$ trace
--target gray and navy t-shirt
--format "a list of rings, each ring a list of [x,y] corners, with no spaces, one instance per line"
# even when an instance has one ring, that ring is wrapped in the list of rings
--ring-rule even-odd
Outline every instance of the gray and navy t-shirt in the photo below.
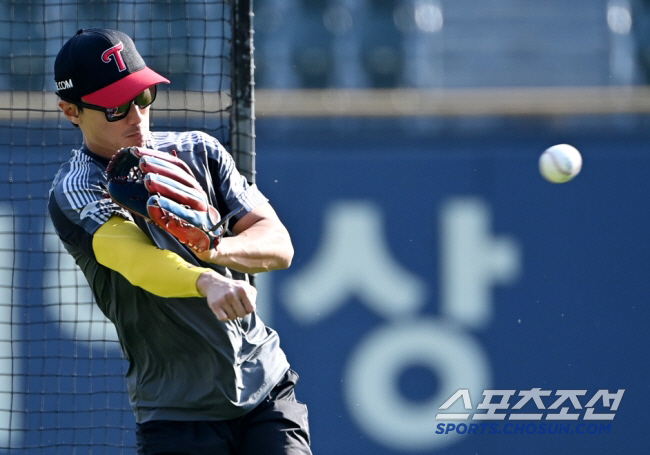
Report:
[[[132,285],[120,274],[97,263],[92,248],[92,236],[111,216],[118,215],[135,222],[159,248],[174,251],[191,264],[211,268],[228,277],[247,280],[247,275],[198,260],[190,250],[165,231],[139,217],[135,217],[105,196],[107,160],[94,154],[84,146],[73,151],[70,160],[61,167],[53,182],[48,207],[53,224],[66,249],[74,258],[88,280],[98,305],[104,314],[115,324],[123,351],[129,363],[127,378],[131,406],[139,423],[151,420],[223,420],[241,416],[259,404],[290,367],[280,347],[278,333],[264,325],[255,312],[235,321],[220,322],[208,307],[204,298],[162,298]],[[255,185],[249,185],[237,170],[232,158],[217,140],[202,132],[167,133],[154,133],[148,146],[163,152],[174,153],[189,165],[211,201],[223,216],[236,209],[243,208],[233,219],[232,223],[267,200]]]

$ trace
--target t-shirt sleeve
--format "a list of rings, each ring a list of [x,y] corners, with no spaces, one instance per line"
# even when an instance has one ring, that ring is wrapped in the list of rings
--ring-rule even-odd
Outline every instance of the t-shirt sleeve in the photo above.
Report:
[[[246,179],[238,170],[231,154],[215,139],[205,134],[205,146],[207,154],[209,168],[218,198],[222,199],[220,202],[226,206],[228,212],[236,211],[242,209],[234,218],[235,222],[258,206],[268,201],[255,184],[249,184]]]
[[[90,166],[81,165],[75,168],[64,168],[55,181],[49,196],[48,210],[55,229],[64,242],[80,247],[85,254],[93,257],[92,237],[95,232],[114,215],[133,221],[132,215],[107,197],[102,186],[102,178],[101,171]]]

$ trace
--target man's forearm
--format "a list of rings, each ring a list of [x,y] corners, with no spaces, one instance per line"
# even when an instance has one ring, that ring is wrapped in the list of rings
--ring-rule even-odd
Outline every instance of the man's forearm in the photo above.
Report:
[[[285,228],[274,223],[268,223],[262,220],[236,236],[223,238],[216,249],[199,255],[204,260],[246,273],[256,273],[288,268],[291,263],[294,252],[290,237]]]

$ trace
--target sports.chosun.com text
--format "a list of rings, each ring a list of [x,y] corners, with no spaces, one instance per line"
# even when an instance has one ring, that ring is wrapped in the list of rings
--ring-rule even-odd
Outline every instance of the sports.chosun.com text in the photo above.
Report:
[[[521,422],[513,423],[472,423],[468,424],[462,423],[457,424],[451,423],[440,423],[436,425],[436,434],[448,434],[452,433],[463,434],[485,434],[489,435],[498,434],[584,434],[588,435],[599,434],[609,434],[611,429],[611,423],[543,423],[525,423]]]

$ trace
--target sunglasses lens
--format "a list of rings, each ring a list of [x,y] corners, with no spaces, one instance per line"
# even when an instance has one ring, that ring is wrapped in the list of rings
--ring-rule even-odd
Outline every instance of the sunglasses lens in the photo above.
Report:
[[[148,88],[138,95],[135,99],[135,104],[139,106],[140,108],[144,108],[152,104],[156,97],[157,91],[156,85]]]
[[[105,108],[106,117],[108,121],[117,121],[127,116],[128,114],[131,102],[129,102],[114,108]]]
[[[110,122],[118,121],[126,117],[130,110],[131,104],[135,103],[139,108],[145,108],[153,103],[156,97],[157,91],[156,85],[146,89],[142,92],[133,100],[117,107],[113,108],[105,108],[106,119]]]

